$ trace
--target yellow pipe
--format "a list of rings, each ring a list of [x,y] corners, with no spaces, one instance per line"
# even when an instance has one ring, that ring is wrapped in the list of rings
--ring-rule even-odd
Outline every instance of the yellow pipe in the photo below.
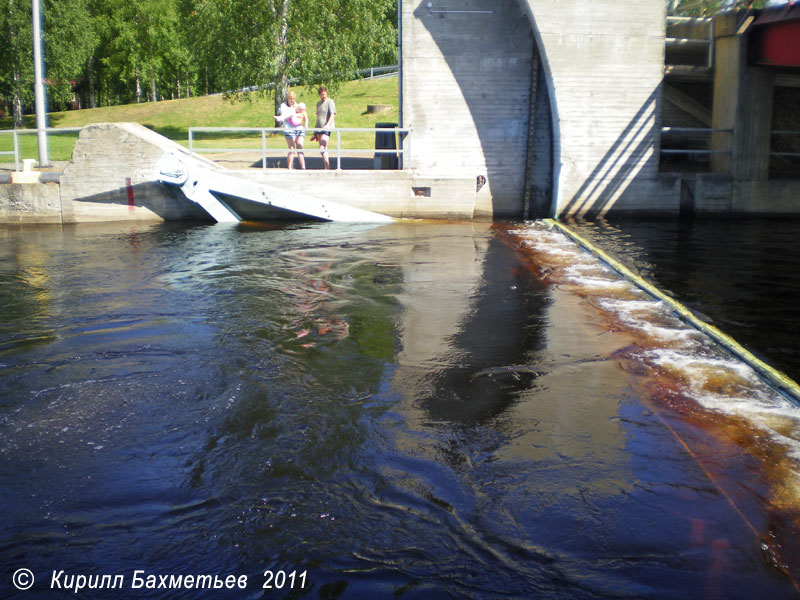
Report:
[[[800,404],[800,386],[785,374],[759,359],[732,338],[714,326],[704,322],[694,315],[689,309],[631,271],[618,261],[564,225],[552,219],[543,219],[544,224],[549,228],[559,230],[610,267],[623,277],[633,283],[652,296],[664,302],[684,321],[707,335],[735,356],[749,365],[763,378],[771,385],[795,402]]]

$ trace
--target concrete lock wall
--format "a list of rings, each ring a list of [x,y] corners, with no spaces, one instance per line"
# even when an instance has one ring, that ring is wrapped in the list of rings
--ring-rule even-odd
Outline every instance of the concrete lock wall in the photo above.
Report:
[[[552,190],[549,202],[535,204],[532,216],[561,215],[600,215],[612,212],[677,212],[679,208],[679,178],[658,174],[660,88],[664,62],[665,3],[661,0],[605,0],[588,5],[582,0],[465,0],[455,3],[420,0],[402,0],[403,125],[414,129],[408,166],[419,171],[443,169],[487,175],[487,185],[477,193],[475,215],[523,216],[527,188]],[[542,113],[550,120],[548,135],[542,135]],[[542,174],[542,158],[550,171]],[[534,160],[526,167],[526,159],[533,154]]]
[[[158,162],[165,153],[174,152],[188,156],[188,151],[178,144],[136,123],[92,124],[82,129],[73,151],[72,159],[65,168],[61,180],[62,219],[64,223],[85,222],[90,221],[207,219],[204,211],[188,200],[175,188],[158,183]]]
[[[679,208],[678,177],[658,174],[659,121],[663,72],[666,5],[662,0],[607,0],[588,4],[580,0],[520,0],[530,19],[543,57],[551,94],[555,151],[555,215],[593,216],[611,213],[644,212],[677,213]]]
[[[436,1],[403,0],[402,5],[402,73],[403,125],[412,129],[409,151],[405,166],[419,173],[459,173],[475,182],[480,175],[487,181],[476,193],[475,216],[520,216],[527,143],[533,49],[533,37],[529,21],[522,12],[516,0],[465,0],[453,3]]]
[[[92,124],[81,130],[72,158],[61,175],[59,184],[0,185],[0,223],[70,223],[102,221],[179,220],[204,220],[210,217],[198,204],[189,200],[178,187],[159,182],[159,162],[167,153],[178,154],[191,168],[223,173],[257,184],[263,184],[290,194],[295,192],[399,218],[407,217],[453,219],[473,218],[476,180],[445,171],[425,174],[411,171],[289,171],[285,169],[263,169],[226,170],[212,162],[190,154],[184,147],[135,123]],[[290,218],[290,213],[240,199],[228,198],[243,219]]]

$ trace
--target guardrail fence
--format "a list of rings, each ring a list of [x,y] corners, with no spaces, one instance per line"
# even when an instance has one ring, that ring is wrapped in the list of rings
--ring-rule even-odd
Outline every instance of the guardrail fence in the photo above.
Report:
[[[262,168],[267,168],[267,156],[287,154],[291,151],[286,147],[268,147],[268,135],[280,135],[282,140],[283,127],[246,128],[210,127],[190,127],[188,133],[188,144],[190,152],[201,154],[246,153],[260,152]],[[373,154],[377,157],[385,155],[398,157],[398,168],[402,168],[404,158],[408,156],[410,148],[410,128],[389,127],[385,128],[333,128],[327,154],[335,159],[336,169],[341,170],[342,155],[354,155]],[[212,133],[252,134],[260,136],[260,147],[216,147],[198,146],[197,134]],[[358,148],[342,148],[342,137],[354,133],[376,133],[376,147]],[[315,129],[305,128],[306,137],[312,136]],[[315,147],[303,148],[303,152],[317,150]]]
[[[716,133],[732,135],[733,129],[681,127],[663,127],[661,130],[662,136],[660,152],[662,158],[674,156],[683,157],[695,163],[705,160],[716,154],[731,154],[731,149],[711,149],[711,135]],[[681,170],[681,165],[672,164],[668,168]],[[682,145],[682,147],[663,147],[668,144]],[[667,170],[667,166],[662,162],[662,170]]]
[[[23,158],[19,143],[19,136],[28,135],[37,135],[38,129],[13,129],[11,130],[0,130],[0,136],[7,135],[11,135],[13,139],[13,150],[7,151],[0,151],[0,156],[13,156],[16,171],[19,171],[19,165]],[[77,127],[75,128],[46,128],[47,135],[60,134],[70,134],[79,133],[82,128]]]

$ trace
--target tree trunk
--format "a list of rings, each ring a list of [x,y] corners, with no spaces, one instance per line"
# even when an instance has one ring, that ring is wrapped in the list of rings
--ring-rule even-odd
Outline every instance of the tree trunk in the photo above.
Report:
[[[157,102],[158,100],[158,95],[156,81],[154,76],[151,76],[151,81],[150,79],[151,87],[151,102]]]
[[[289,60],[288,53],[288,12],[290,0],[281,0],[280,18],[281,26],[279,35],[276,41],[280,49],[278,53],[277,62],[278,68],[277,81],[275,81],[275,114],[279,114],[280,105],[285,102],[288,94],[288,64]]]
[[[136,103],[141,103],[142,92],[141,83],[140,72],[138,68],[136,68],[135,73],[136,97]]]
[[[13,126],[15,129],[19,129],[23,127],[22,110],[22,104],[20,95],[16,85],[14,87],[12,103],[13,121]],[[17,76],[15,74],[14,78],[16,83]]]
[[[88,60],[87,70],[88,82],[88,100],[89,108],[96,108],[97,106],[95,88],[94,58],[95,57],[90,56]]]
[[[16,64],[11,65],[12,75],[12,104],[13,126],[16,130],[22,127],[22,105],[20,93],[20,75]],[[12,41],[16,38],[16,33],[12,19],[14,6],[13,0],[9,0],[8,5],[8,30]]]

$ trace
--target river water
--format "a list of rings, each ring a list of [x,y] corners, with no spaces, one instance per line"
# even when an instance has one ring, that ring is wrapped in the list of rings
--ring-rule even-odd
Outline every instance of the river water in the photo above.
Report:
[[[29,568],[37,582],[19,597],[72,596],[79,576],[121,575],[121,590],[81,590],[82,597],[199,597],[197,589],[165,589],[159,576],[247,576],[246,589],[205,590],[204,597],[419,598],[798,598],[796,448],[800,410],[577,250],[568,240],[533,224],[405,223],[377,226],[326,223],[273,225],[92,225],[0,229],[0,561],[0,596],[13,597],[12,573]],[[793,242],[790,226],[753,238],[748,257],[728,225],[596,224],[575,226],[719,326],[797,377],[797,272],[786,265]],[[735,259],[747,274],[739,285],[721,269]],[[156,589],[132,589],[137,576]],[[773,279],[764,264],[783,264]]]

